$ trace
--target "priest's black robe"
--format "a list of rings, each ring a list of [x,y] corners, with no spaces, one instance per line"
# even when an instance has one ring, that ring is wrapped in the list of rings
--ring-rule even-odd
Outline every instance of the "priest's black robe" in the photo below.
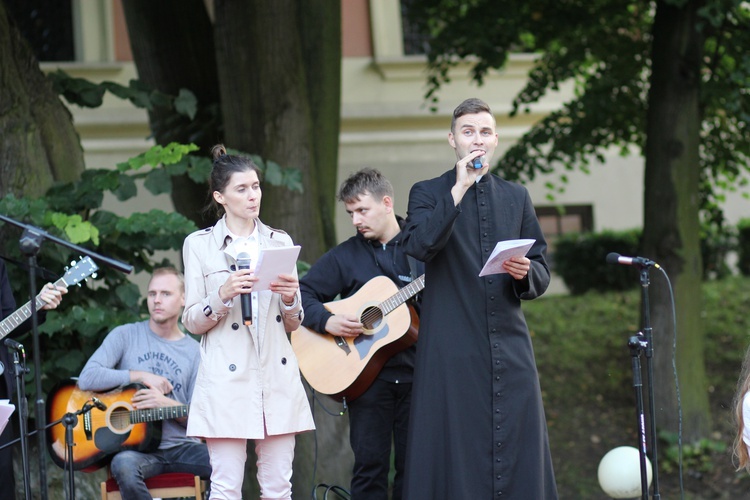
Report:
[[[457,178],[453,169],[440,177],[415,184],[410,193],[403,244],[407,253],[426,263],[425,285],[413,388],[404,492],[405,500],[492,499],[544,500],[557,498],[541,392],[531,340],[521,306],[521,300],[539,297],[549,285],[550,275],[545,259],[546,243],[526,188],[488,174],[469,189],[457,207],[449,193]],[[478,277],[497,241],[523,238],[537,240],[526,256],[532,261],[527,277],[516,281],[507,273]]]

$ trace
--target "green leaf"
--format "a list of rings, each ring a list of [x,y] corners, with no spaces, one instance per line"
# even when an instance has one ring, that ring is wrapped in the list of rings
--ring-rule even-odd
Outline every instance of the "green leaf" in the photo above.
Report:
[[[67,351],[56,357],[55,365],[59,368],[73,372],[77,370],[87,359],[83,353],[79,351]]]
[[[138,288],[135,284],[131,283],[122,283],[115,291],[118,299],[127,304],[137,304],[140,299],[140,293]]]
[[[118,186],[114,189],[112,191],[119,201],[125,201],[132,198],[136,196],[137,192],[137,188],[135,183],[132,177],[124,174],[118,176],[119,181]]]
[[[270,184],[276,186],[281,186],[284,177],[280,165],[275,162],[271,161],[266,161],[266,169],[264,175],[264,180]]]
[[[169,194],[172,190],[171,177],[167,171],[162,168],[157,168],[150,171],[146,176],[144,185],[152,194],[157,195],[166,193]]]
[[[178,95],[174,100],[174,107],[176,111],[192,120],[196,117],[198,102],[196,96],[189,90],[182,88],[179,91]]]

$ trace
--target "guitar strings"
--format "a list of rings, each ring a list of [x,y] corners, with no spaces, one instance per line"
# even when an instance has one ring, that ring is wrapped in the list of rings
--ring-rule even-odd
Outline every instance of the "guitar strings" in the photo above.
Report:
[[[361,317],[361,323],[366,324],[373,324],[377,319],[381,319],[397,307],[404,303],[409,298],[417,293],[413,288],[417,288],[421,289],[419,279],[411,283],[403,288],[398,292],[385,301],[381,302],[380,306],[372,306],[365,311]],[[390,309],[386,312],[379,307],[384,305],[388,305]],[[389,304],[389,302],[393,302],[394,300],[396,304]]]

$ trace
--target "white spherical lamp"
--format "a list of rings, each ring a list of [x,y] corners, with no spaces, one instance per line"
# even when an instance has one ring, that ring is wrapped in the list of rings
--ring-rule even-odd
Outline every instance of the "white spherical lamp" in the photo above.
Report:
[[[642,491],[639,450],[635,447],[623,446],[613,449],[604,455],[598,467],[598,480],[601,488],[609,496],[616,499],[640,497]],[[650,486],[652,478],[652,465],[646,456],[647,488]]]

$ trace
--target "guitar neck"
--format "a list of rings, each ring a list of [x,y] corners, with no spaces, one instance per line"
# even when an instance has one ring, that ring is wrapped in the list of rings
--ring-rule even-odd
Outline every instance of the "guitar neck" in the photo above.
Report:
[[[130,411],[130,422],[135,423],[152,422],[179,418],[188,416],[189,405],[178,405],[180,406],[163,407],[139,410]]]
[[[382,302],[380,305],[384,315],[386,315],[394,310],[423,289],[425,285],[425,275],[423,274],[408,285],[402,288],[395,294]]]
[[[7,335],[30,317],[31,317],[31,301],[30,301],[1,321],[0,322],[0,339],[4,338]],[[35,306],[37,311],[46,304],[41,298],[41,293],[35,297]],[[67,286],[63,278],[54,283],[57,286]]]

